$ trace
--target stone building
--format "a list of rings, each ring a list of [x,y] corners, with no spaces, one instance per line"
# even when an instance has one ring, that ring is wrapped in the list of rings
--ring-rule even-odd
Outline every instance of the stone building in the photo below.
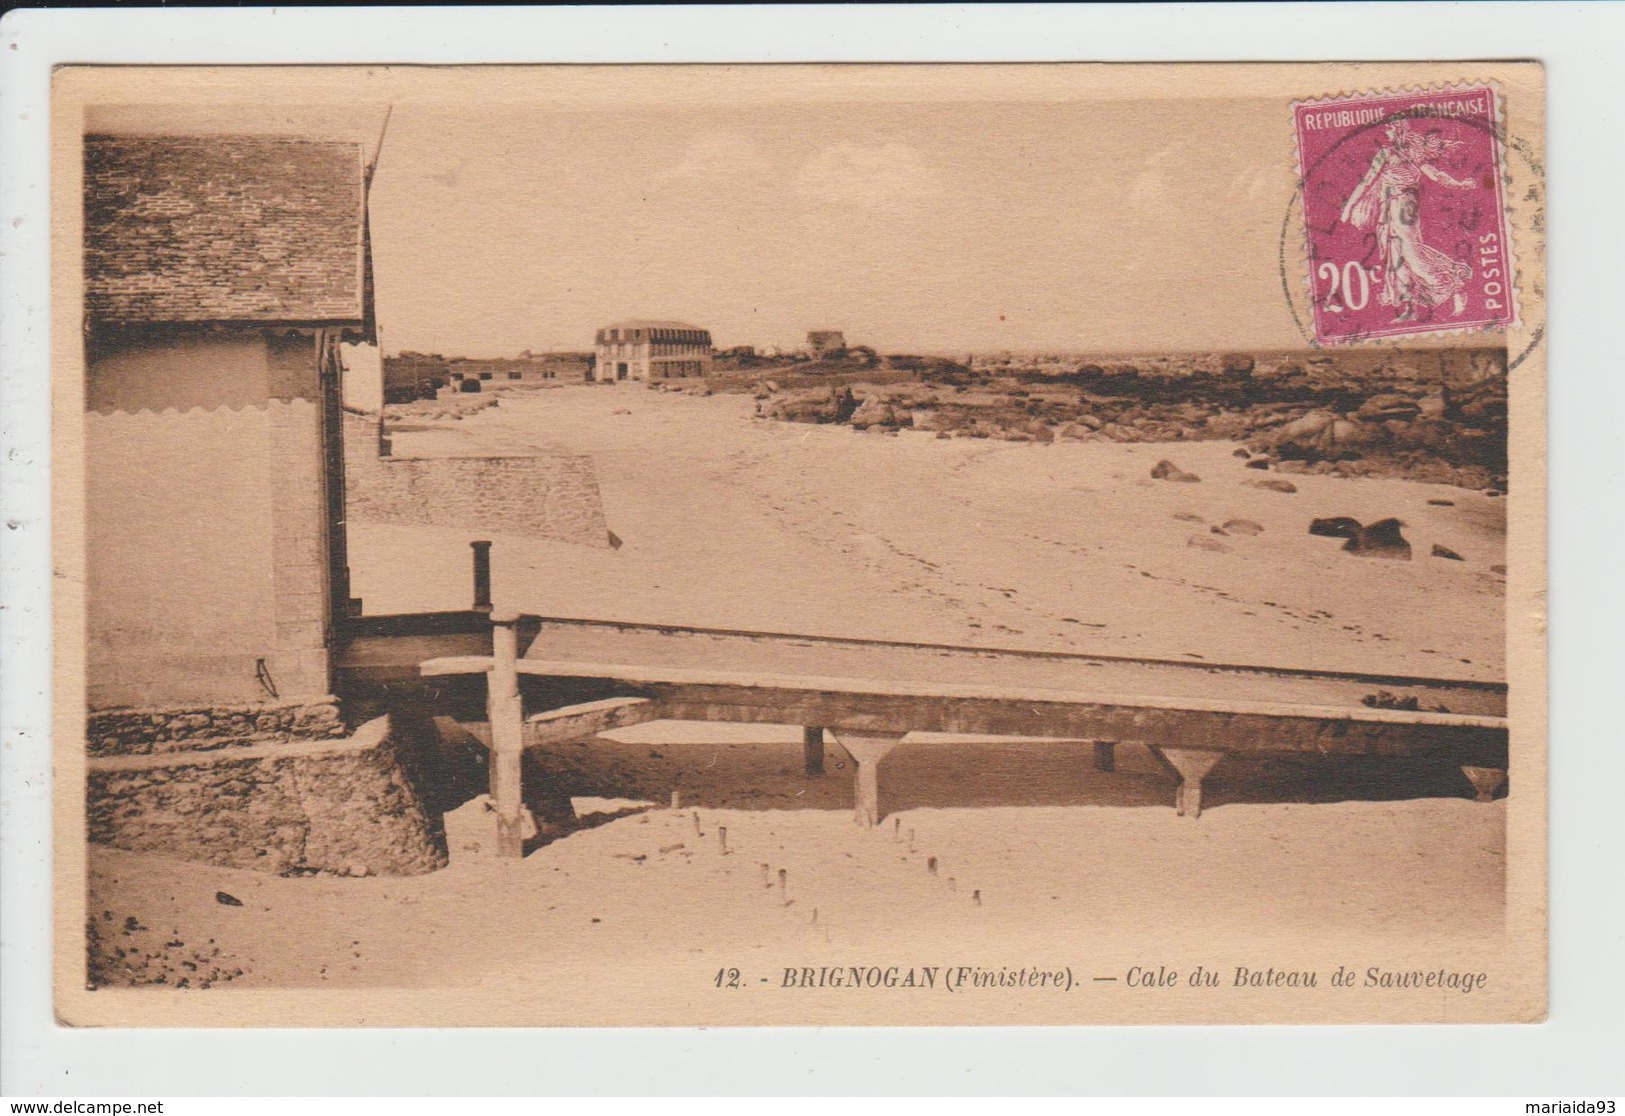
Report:
[[[816,330],[808,333],[807,338],[809,351],[815,359],[845,351],[846,345],[843,332],[838,330]]]
[[[335,626],[352,608],[346,557],[341,395],[342,343],[376,343],[363,149],[359,143],[260,136],[90,135],[84,142],[84,223],[86,342],[85,410],[88,700],[91,711],[113,707],[181,708],[238,703],[318,701],[331,692],[330,658]]]
[[[601,381],[638,380],[702,377],[712,372],[712,341],[709,331],[677,321],[629,320],[614,323],[599,330],[596,337],[594,378]]]

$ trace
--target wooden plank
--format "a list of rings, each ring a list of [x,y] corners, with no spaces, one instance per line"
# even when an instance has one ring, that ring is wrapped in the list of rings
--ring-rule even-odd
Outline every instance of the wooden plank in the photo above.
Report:
[[[1506,766],[1507,734],[1490,729],[1387,724],[1327,723],[1310,718],[1225,717],[1208,713],[1125,709],[1063,703],[1038,704],[980,700],[905,699],[840,695],[810,695],[791,692],[727,694],[716,687],[697,692],[681,687],[649,687],[650,693],[660,698],[670,719],[795,725],[816,721],[836,731],[920,731],[962,734],[1051,738],[1062,741],[1104,736],[1123,742],[1176,747],[1197,739],[1214,748],[1243,755],[1298,754],[1393,755],[1437,754],[1460,764]]]
[[[493,668],[493,660],[490,656],[467,655],[463,656],[450,656],[428,659],[419,663],[419,673],[426,677],[489,673]],[[530,670],[522,673],[536,673]]]
[[[525,722],[524,747],[528,749],[552,744],[589,738],[607,731],[663,719],[665,715],[659,703],[646,698],[613,698],[566,707],[530,716]]]
[[[1370,724],[1506,730],[1508,721],[1503,717],[1361,707],[1336,707],[1278,702],[1242,701],[1051,689],[892,681],[861,678],[763,674],[709,669],[524,659],[517,664],[520,673],[545,676],[602,679],[632,686],[680,686],[690,691],[709,689],[744,692],[912,699],[936,699],[1000,702],[1010,704],[1055,704],[1274,718],[1292,718]],[[438,666],[437,673],[455,673]],[[436,660],[440,664],[465,660]],[[975,731],[954,729],[934,731]]]
[[[1387,690],[1390,706],[1414,703],[1419,709],[1491,716],[1507,715],[1505,682],[1356,674],[1332,671],[1209,663],[1205,660],[1170,660],[781,635],[756,635],[699,629],[575,622],[547,625],[547,639],[531,645],[526,656],[548,660],[719,669],[781,675],[883,679],[899,683],[922,682],[1160,695],[1172,699],[1195,697],[1358,708]]]
[[[454,610],[437,612],[377,615],[345,618],[339,625],[341,637],[346,640],[378,637],[389,638],[450,634],[488,634],[490,627],[489,612],[477,610]]]
[[[894,652],[917,652],[982,659],[1020,659],[1087,664],[1097,663],[1170,668],[1178,672],[1205,674],[1222,673],[1341,681],[1393,688],[1457,688],[1505,693],[1506,683],[1472,679],[1455,679],[1305,668],[1287,668],[1231,663],[1214,663],[1068,651],[974,646],[736,629],[706,628],[611,620],[553,617],[526,617],[548,627],[556,636],[565,630],[734,641],[759,645],[816,646],[834,649],[845,648]]]

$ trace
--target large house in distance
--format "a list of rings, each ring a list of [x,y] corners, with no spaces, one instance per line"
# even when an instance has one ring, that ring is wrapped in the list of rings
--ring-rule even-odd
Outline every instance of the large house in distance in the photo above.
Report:
[[[85,139],[84,224],[86,341],[85,407],[88,702],[91,710],[317,700],[331,692],[330,655],[336,622],[352,609],[346,556],[341,391],[342,343],[376,343],[363,149],[360,143],[265,136],[95,135]]]
[[[650,380],[706,376],[712,371],[712,340],[709,331],[680,321],[628,320],[614,323],[599,330],[596,337],[594,378],[601,381]]]

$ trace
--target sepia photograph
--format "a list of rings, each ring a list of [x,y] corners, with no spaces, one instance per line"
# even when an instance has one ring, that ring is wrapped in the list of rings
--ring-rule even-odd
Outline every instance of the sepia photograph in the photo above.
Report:
[[[1539,1022],[1546,1014],[1545,73],[1535,62],[1275,64],[60,68],[53,81],[55,660],[56,1007],[79,1026],[549,1026]]]

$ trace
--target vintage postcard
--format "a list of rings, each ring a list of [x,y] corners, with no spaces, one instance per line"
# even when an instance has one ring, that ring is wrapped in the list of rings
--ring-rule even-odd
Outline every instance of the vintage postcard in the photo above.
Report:
[[[1544,73],[1537,63],[62,68],[53,87],[56,973],[59,1018],[84,1026],[549,1026],[1528,1022],[1546,1014]]]

